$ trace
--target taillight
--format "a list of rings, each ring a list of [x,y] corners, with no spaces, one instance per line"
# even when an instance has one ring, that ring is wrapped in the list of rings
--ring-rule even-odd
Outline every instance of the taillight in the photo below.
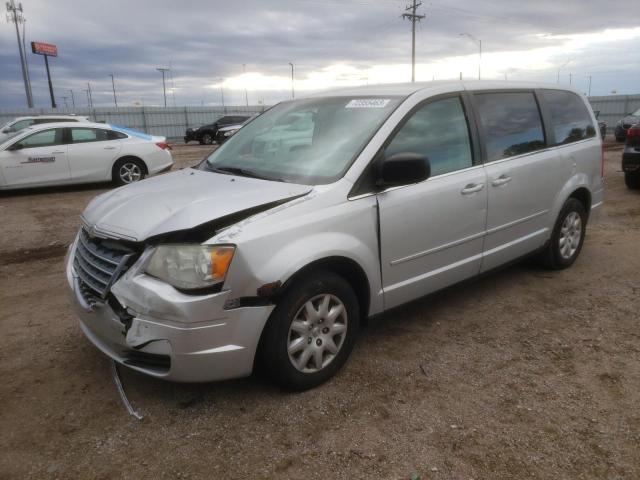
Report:
[[[629,145],[636,145],[640,144],[640,124],[636,124],[628,129],[627,131],[626,138],[626,143]]]
[[[157,142],[156,145],[160,148],[164,150],[171,150],[171,148],[169,144],[164,142]]]
[[[604,142],[602,142],[601,145],[601,178],[604,179],[605,167],[605,157]]]

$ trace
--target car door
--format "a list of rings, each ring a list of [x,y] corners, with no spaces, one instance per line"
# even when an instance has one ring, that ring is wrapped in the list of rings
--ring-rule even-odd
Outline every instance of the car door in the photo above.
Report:
[[[396,153],[409,152],[427,155],[431,165],[431,176],[425,181],[411,185],[393,188],[377,194],[380,226],[381,269],[386,309],[419,297],[479,273],[486,219],[487,199],[486,175],[473,146],[463,98],[458,94],[429,100],[413,109],[393,136],[382,154],[388,157]]]
[[[68,155],[72,181],[78,183],[109,180],[111,176],[111,169],[122,147],[120,140],[116,139],[111,140],[107,129],[74,126],[67,128]]]
[[[503,91],[499,92],[477,92],[472,95],[482,140],[488,184],[488,202],[487,235],[485,240],[482,267],[482,271],[487,271],[541,247],[550,234],[550,224],[549,217],[554,197],[567,173],[556,149],[548,146],[538,103],[534,91]]]
[[[66,145],[63,144],[63,128],[53,128],[52,129],[42,130],[28,135],[12,143],[4,150],[0,152],[0,164],[7,186],[11,187],[20,186],[31,186],[69,183],[70,177]]]

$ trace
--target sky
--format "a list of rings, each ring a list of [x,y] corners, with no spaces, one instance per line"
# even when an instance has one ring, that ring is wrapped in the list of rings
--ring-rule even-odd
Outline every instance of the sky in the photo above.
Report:
[[[58,57],[49,59],[54,89],[59,106],[71,105],[71,89],[76,106],[87,106],[87,82],[91,85],[94,106],[111,106],[114,102],[110,74],[114,75],[119,106],[163,105],[162,75],[156,67],[170,67],[166,80],[168,106],[222,105],[223,95],[225,105],[262,104],[269,105],[291,97],[291,62],[294,66],[294,90],[297,97],[335,87],[411,81],[411,23],[401,17],[410,0],[197,0],[180,2],[163,0],[23,0],[29,66],[35,107],[50,107],[50,103],[43,57],[30,53],[29,41],[42,41],[58,45]],[[424,0],[417,13],[426,16],[416,26],[416,80],[477,79],[479,58],[478,39],[482,42],[481,78],[532,81],[572,84],[587,93],[591,79],[591,95],[640,94],[640,0],[616,0],[615,5],[603,0],[538,0],[533,2],[508,0]],[[0,108],[27,107],[14,24],[6,22],[0,24]]]

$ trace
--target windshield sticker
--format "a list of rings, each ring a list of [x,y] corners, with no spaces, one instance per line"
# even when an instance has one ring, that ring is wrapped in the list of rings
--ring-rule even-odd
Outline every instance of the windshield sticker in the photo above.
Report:
[[[390,99],[380,99],[376,98],[374,99],[354,99],[348,102],[345,108],[385,108],[390,101]]]

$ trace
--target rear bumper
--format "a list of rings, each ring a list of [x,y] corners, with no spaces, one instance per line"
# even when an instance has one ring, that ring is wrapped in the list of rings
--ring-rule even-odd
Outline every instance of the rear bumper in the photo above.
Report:
[[[622,169],[625,173],[640,172],[640,148],[638,147],[626,146],[622,158]]]
[[[251,375],[257,345],[264,326],[274,306],[247,307],[225,310],[224,303],[229,295],[229,291],[203,296],[182,295],[170,286],[144,275],[125,275],[113,285],[112,295],[123,305],[127,305],[127,313],[132,316],[129,328],[108,303],[87,304],[79,290],[79,285],[71,260],[73,253],[73,246],[66,260],[66,274],[71,305],[85,336],[100,350],[118,363],[148,375],[172,381],[187,382],[199,382],[221,380]],[[122,298],[128,294],[133,298]]]

